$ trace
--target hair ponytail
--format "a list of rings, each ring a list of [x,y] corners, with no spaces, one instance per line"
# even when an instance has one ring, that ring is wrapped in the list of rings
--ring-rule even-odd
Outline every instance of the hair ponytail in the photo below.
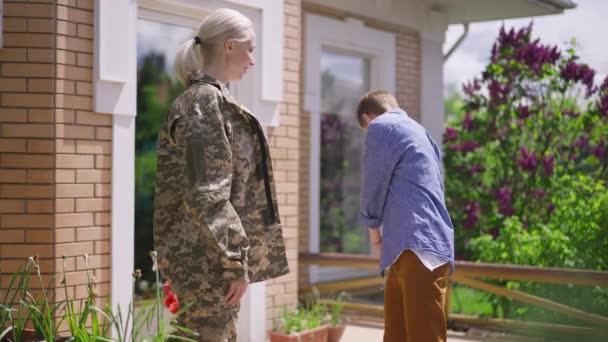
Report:
[[[188,85],[192,77],[201,70],[203,61],[201,51],[201,45],[196,43],[193,39],[189,39],[180,46],[176,54],[174,67],[177,78],[185,85]]]

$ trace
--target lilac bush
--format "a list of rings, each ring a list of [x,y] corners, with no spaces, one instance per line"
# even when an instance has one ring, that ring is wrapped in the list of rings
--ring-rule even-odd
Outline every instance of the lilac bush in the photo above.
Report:
[[[533,229],[550,221],[555,205],[552,200],[557,179],[565,175],[581,174],[599,181],[606,181],[608,125],[608,78],[596,84],[595,70],[580,61],[573,46],[565,50],[541,43],[539,39],[532,39],[532,24],[519,30],[502,28],[492,48],[490,62],[481,75],[462,86],[465,99],[461,112],[449,123],[444,135],[447,200],[456,228],[456,251],[459,258],[475,257],[467,247],[470,240],[484,234],[490,234],[498,238],[506,218],[517,216],[525,229]]]
[[[608,189],[606,185],[608,178],[608,78],[598,81],[595,70],[580,61],[573,46],[562,51],[558,47],[542,44],[539,39],[532,39],[532,24],[519,30],[502,28],[492,49],[490,61],[481,76],[463,85],[464,105],[448,124],[444,136],[446,176],[446,199],[455,227],[457,258],[499,263],[608,270]],[[579,287],[500,281],[501,285],[521,290],[601,315],[608,315],[608,287]],[[499,297],[490,295],[494,316],[511,317],[565,323],[573,323],[569,318]]]

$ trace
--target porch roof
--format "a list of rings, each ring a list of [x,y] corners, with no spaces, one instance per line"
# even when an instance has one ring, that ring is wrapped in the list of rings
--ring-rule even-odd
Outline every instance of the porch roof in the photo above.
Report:
[[[446,13],[448,24],[455,24],[469,22],[476,22],[546,15],[550,15],[563,13],[567,9],[572,9],[577,6],[575,2],[571,0],[512,0],[508,1],[500,0],[430,0],[429,3],[432,9],[439,10]]]
[[[303,6],[305,10],[319,11],[336,15],[350,16],[361,19],[372,18],[384,22],[412,28],[422,31],[427,31],[434,25],[442,33],[447,25],[452,24],[479,22],[506,19],[559,14],[576,7],[576,3],[572,0],[371,0],[303,0]]]

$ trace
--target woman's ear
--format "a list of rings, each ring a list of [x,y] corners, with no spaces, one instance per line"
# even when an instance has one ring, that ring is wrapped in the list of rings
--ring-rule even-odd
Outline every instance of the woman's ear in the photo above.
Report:
[[[230,39],[231,40],[226,40],[224,43],[224,47],[226,54],[230,54],[234,51],[235,47],[235,41]]]

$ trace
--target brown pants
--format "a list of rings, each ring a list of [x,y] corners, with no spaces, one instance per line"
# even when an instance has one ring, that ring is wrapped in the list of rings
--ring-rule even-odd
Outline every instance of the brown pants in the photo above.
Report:
[[[443,265],[431,272],[424,266],[413,252],[408,250],[404,252],[391,267],[387,275],[384,302],[385,325],[384,342],[445,342],[447,338],[447,330],[446,319],[444,310],[446,297],[447,277],[450,268],[450,264]]]

